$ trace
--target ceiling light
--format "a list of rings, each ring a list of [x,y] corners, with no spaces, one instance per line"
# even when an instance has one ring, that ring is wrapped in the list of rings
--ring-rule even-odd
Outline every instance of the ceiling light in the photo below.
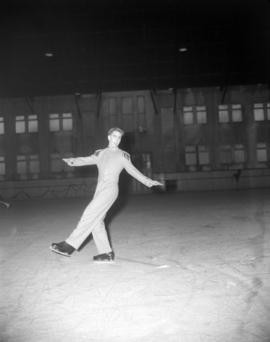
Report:
[[[186,52],[189,50],[185,47],[181,47],[180,49],[179,47],[179,52]]]
[[[53,57],[53,53],[51,52],[46,52],[45,55],[47,57]]]

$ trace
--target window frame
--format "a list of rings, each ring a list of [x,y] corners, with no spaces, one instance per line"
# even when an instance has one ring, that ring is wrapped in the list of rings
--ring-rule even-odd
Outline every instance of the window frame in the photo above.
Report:
[[[259,122],[270,121],[270,102],[257,102],[253,103],[253,118],[254,122],[259,123]],[[262,116],[261,117],[260,119],[256,119],[256,109],[258,114],[259,110],[260,111]]]
[[[183,106],[182,108],[183,122],[184,126],[201,125],[206,125],[208,122],[207,110],[207,106],[203,105],[194,105],[192,106]],[[199,118],[200,113],[205,113],[204,120],[201,121],[201,118]],[[190,118],[191,119],[186,120],[185,118],[188,117],[189,114]]]
[[[5,135],[5,118],[4,116],[0,116],[0,135]]]
[[[211,165],[211,161],[210,148],[209,146],[204,144],[199,144],[195,145],[187,144],[189,145],[185,145],[184,151],[185,159],[185,168],[190,168],[194,170],[194,168],[198,169],[199,170],[208,170]],[[200,157],[204,154],[207,154],[207,161],[206,163],[202,162],[202,158]],[[193,163],[189,163],[187,162],[190,157],[194,158],[193,159]]]
[[[48,117],[49,125],[49,131],[50,133],[67,132],[72,132],[74,128],[74,122],[73,113],[71,112],[64,112],[60,113],[49,113]],[[72,128],[68,129],[64,129],[65,123],[66,121],[70,121],[71,122],[70,127]],[[57,124],[55,127],[54,124],[57,123]]]
[[[5,155],[0,155],[0,180],[4,180],[6,176],[6,159]],[[3,169],[3,173],[2,171]]]
[[[243,105],[240,103],[235,103],[233,104],[219,104],[218,107],[218,122],[220,125],[225,124],[223,125],[230,124],[240,124],[244,122],[243,109]],[[234,114],[238,112],[239,113],[240,111],[240,120],[236,120]],[[226,114],[227,114],[227,118],[226,120],[222,120],[221,114],[225,115]]]
[[[31,114],[27,115],[16,115],[15,118],[15,133],[18,134],[29,134],[38,133],[39,129],[38,115],[36,114]],[[23,123],[23,129],[19,129],[19,124],[20,122]],[[34,126],[33,124],[34,122]]]
[[[20,154],[16,156],[16,174],[19,179],[28,179],[39,178],[40,170],[40,158],[39,154],[29,154],[23,155],[25,154]],[[25,172],[19,172],[19,163],[23,164],[23,168],[25,169]],[[37,163],[37,170],[33,171],[33,163]]]
[[[256,163],[260,164],[264,164],[269,162],[269,147],[267,143],[268,142],[257,142],[256,145]],[[265,153],[266,159],[264,160],[259,160],[258,156],[258,152],[260,151],[265,151]],[[260,145],[264,145],[264,148],[262,147],[257,146]]]

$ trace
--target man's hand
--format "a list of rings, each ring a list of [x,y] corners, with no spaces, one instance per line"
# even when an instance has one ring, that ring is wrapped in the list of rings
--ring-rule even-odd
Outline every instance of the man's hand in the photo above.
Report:
[[[164,184],[160,182],[155,180],[151,180],[150,183],[150,187],[155,186],[162,186],[163,188]]]
[[[62,160],[67,164],[70,166],[74,166],[74,158],[63,158]]]

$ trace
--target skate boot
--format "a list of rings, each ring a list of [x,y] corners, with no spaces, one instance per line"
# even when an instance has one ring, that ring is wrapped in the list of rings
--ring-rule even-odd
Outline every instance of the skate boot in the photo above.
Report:
[[[52,243],[50,247],[50,250],[58,254],[60,254],[64,256],[70,257],[73,252],[74,252],[75,248],[70,245],[64,241],[57,243]]]
[[[110,253],[105,253],[97,255],[93,257],[93,261],[99,263],[111,263],[113,262],[115,257],[114,252],[108,252]]]

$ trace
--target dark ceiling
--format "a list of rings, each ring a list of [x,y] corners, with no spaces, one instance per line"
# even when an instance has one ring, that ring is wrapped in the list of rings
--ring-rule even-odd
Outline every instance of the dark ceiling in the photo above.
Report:
[[[0,6],[0,17],[1,59],[0,64],[0,97],[46,95],[73,93],[88,93],[104,91],[203,86],[257,83],[269,83],[270,39],[270,2],[266,0],[192,0],[164,1],[102,0],[22,1],[16,0]]]

